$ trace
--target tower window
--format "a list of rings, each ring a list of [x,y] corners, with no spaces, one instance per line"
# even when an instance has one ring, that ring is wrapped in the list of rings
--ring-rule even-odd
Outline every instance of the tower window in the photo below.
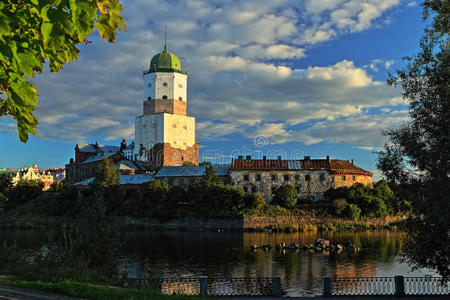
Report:
[[[168,99],[167,95],[163,95],[162,98],[163,100],[167,100]]]
[[[249,181],[249,175],[245,174],[247,175],[244,175],[244,181]]]
[[[285,181],[289,181],[289,175],[284,175],[284,179]]]
[[[320,176],[320,181],[325,181],[325,176],[326,175],[322,174]]]
[[[152,83],[148,83],[148,87],[151,88],[152,87]]]
[[[346,180],[346,176],[344,174],[342,177],[343,182],[344,181]]]
[[[261,174],[257,174],[256,177],[256,181],[261,181]]]
[[[295,175],[294,177],[296,181],[298,181],[300,177],[299,175]]]
[[[274,181],[278,180],[277,179],[276,175],[272,174],[271,176],[271,180]]]
[[[153,100],[152,99],[150,95],[147,99],[149,101]]]
[[[166,86],[168,85],[167,82],[163,82],[163,86],[167,87]]]
[[[355,175],[353,175],[352,178],[353,181],[357,180],[356,179]]]
[[[184,86],[182,84],[178,84],[178,87],[181,88]]]
[[[179,97],[178,100],[182,101],[184,99],[181,97]]]
[[[310,175],[306,175],[305,177],[305,181],[310,181],[311,178]]]

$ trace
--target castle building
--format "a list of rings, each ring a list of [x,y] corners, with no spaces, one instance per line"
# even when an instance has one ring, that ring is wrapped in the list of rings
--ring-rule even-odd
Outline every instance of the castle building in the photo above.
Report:
[[[289,184],[295,187],[300,199],[309,199],[315,201],[324,199],[324,192],[331,188],[336,188],[344,186],[351,186],[356,183],[372,186],[372,173],[364,170],[355,165],[351,162],[344,160],[331,159],[328,155],[326,159],[312,159],[306,155],[303,160],[282,160],[280,156],[278,159],[252,159],[249,155],[245,159],[241,157],[237,159],[233,159],[229,169],[229,175],[231,179],[231,184],[235,186],[242,186],[246,193],[260,193],[265,197],[267,202],[271,201],[277,189],[283,185]]]
[[[167,50],[166,43],[163,51],[152,58],[150,62],[149,70],[145,71],[143,75],[144,80],[143,95],[144,99],[143,106],[143,114],[137,117],[135,121],[135,159],[152,169],[156,169],[163,166],[181,166],[185,164],[198,165],[199,161],[198,149],[199,145],[195,138],[195,118],[187,115],[187,73],[182,70],[180,61],[177,56]]]

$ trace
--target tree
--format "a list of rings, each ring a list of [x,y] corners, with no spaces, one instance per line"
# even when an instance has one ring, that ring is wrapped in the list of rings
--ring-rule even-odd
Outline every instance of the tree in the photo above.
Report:
[[[0,173],[0,192],[3,193],[7,192],[12,186],[12,175],[9,173]]]
[[[114,42],[116,33],[120,28],[126,29],[120,14],[122,7],[118,0],[21,0],[5,0],[0,3],[0,116],[9,115],[16,120],[20,142],[27,142],[29,133],[36,134],[37,117],[32,113],[36,109],[38,93],[31,78],[42,72],[46,63],[51,72],[57,72],[67,63],[77,60],[80,50],[76,47],[83,42],[90,43],[86,38],[96,27],[102,40],[106,39],[110,42]]]
[[[121,176],[120,171],[116,169],[113,160],[108,157],[102,160],[99,165],[99,168],[96,174],[96,177],[93,183],[94,187],[105,188],[116,187],[120,185],[120,180]]]
[[[216,172],[213,166],[208,164],[205,170],[205,174],[203,176],[203,182],[207,185],[213,185],[221,183],[219,177],[216,176]]]
[[[298,196],[297,191],[294,186],[287,184],[288,185],[283,185],[279,187],[276,191],[273,201],[274,204],[277,204],[283,207],[288,208],[292,208],[297,204]]]
[[[446,279],[450,278],[450,220],[450,207],[448,199],[450,192],[450,55],[449,47],[450,7],[449,0],[426,0],[422,3],[424,20],[432,18],[420,42],[420,51],[415,56],[405,58],[408,62],[404,69],[399,70],[387,80],[389,85],[400,85],[403,90],[403,98],[409,102],[410,121],[399,128],[386,130],[385,134],[388,138],[383,151],[379,153],[377,165],[388,179],[409,187],[407,200],[412,202],[412,215],[407,222],[406,259],[414,268],[423,267],[436,269]]]

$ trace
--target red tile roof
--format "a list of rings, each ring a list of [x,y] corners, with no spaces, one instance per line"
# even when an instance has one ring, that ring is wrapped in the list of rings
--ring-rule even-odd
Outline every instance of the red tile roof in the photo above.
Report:
[[[288,161],[286,160],[264,160],[248,159],[250,160],[244,159],[234,159],[230,167],[230,169],[241,170],[288,170]]]
[[[373,174],[345,160],[328,159],[309,159],[307,160],[299,160],[302,169],[307,170],[327,170],[331,172],[331,174],[346,174],[361,175],[372,176]],[[230,167],[230,170],[291,170],[288,165],[295,165],[293,164],[289,164],[290,161],[286,160],[272,160],[250,159],[234,159]]]

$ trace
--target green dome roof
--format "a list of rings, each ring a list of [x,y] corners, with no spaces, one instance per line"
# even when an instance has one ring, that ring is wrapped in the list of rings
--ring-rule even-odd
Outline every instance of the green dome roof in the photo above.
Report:
[[[181,68],[181,64],[179,58],[175,55],[167,50],[167,49],[166,45],[161,53],[157,54],[151,59],[150,66],[150,72],[177,72],[184,73]]]

